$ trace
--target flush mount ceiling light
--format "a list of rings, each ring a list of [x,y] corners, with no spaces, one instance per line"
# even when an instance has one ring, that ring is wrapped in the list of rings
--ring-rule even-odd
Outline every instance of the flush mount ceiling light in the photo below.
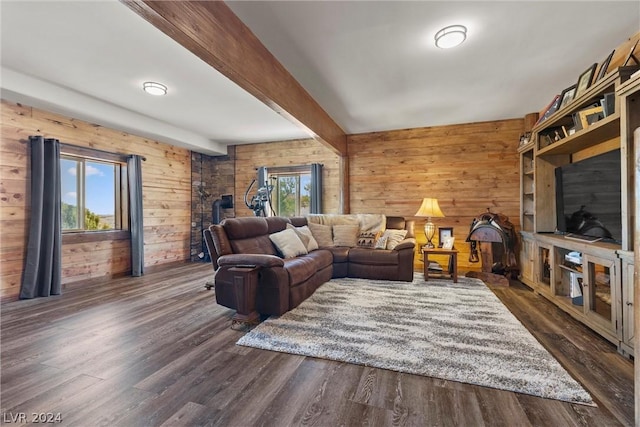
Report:
[[[461,25],[452,25],[444,28],[437,32],[435,36],[435,43],[437,47],[444,49],[451,48],[459,45],[464,42],[466,38],[467,28]]]
[[[143,90],[148,93],[152,95],[159,96],[166,95],[167,91],[167,87],[165,85],[155,82],[144,82],[143,85]]]

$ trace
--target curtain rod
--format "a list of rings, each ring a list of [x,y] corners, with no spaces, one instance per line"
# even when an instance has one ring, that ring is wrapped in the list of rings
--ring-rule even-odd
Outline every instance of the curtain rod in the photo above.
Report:
[[[132,154],[128,154],[116,153],[104,150],[94,148],[86,147],[79,146],[71,144],[61,142],[60,144],[61,148],[67,147],[67,148],[83,150],[88,150],[116,156],[128,156],[126,157],[132,156]],[[143,161],[146,161],[146,157],[142,156],[140,156]]]

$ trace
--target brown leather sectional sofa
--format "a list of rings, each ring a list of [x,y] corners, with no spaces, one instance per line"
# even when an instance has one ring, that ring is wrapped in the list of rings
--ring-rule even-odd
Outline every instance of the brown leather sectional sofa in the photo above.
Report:
[[[207,243],[216,271],[214,283],[217,303],[237,310],[239,303],[234,289],[232,268],[240,266],[259,266],[255,305],[255,310],[262,315],[280,315],[294,308],[307,298],[321,285],[332,278],[349,277],[390,280],[412,281],[415,242],[414,235],[414,222],[400,217],[386,217],[386,229],[407,229],[407,237],[392,250],[355,247],[326,247],[311,251],[307,254],[287,259],[280,257],[269,235],[286,229],[288,223],[298,227],[308,224],[306,217],[243,217],[224,219],[221,224],[211,226],[205,233]]]

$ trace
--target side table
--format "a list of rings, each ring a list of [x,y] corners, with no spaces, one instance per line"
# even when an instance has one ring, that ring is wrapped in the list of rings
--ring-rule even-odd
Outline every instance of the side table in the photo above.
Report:
[[[258,273],[260,268],[253,266],[233,267],[228,270],[232,273],[233,284],[236,303],[236,313],[232,318],[232,329],[247,329],[259,323],[259,314],[255,309],[255,304],[257,289]]]
[[[454,248],[453,249],[435,248],[429,248],[423,247],[422,250],[423,255],[424,271],[424,277],[427,282],[429,275],[429,270],[428,272],[429,262],[429,255],[449,255],[450,259],[449,266],[449,272],[454,283],[457,283],[458,276],[457,271],[457,258],[458,250]]]

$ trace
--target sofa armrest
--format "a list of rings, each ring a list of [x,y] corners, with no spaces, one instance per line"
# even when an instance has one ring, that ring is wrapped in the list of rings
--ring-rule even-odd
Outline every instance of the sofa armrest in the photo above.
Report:
[[[230,254],[219,257],[217,262],[220,267],[227,266],[231,266],[250,265],[264,268],[284,266],[284,261],[280,258],[274,255],[258,254]]]
[[[400,242],[400,243],[392,250],[397,251],[405,249],[413,249],[415,248],[416,240],[413,238],[407,238]]]

